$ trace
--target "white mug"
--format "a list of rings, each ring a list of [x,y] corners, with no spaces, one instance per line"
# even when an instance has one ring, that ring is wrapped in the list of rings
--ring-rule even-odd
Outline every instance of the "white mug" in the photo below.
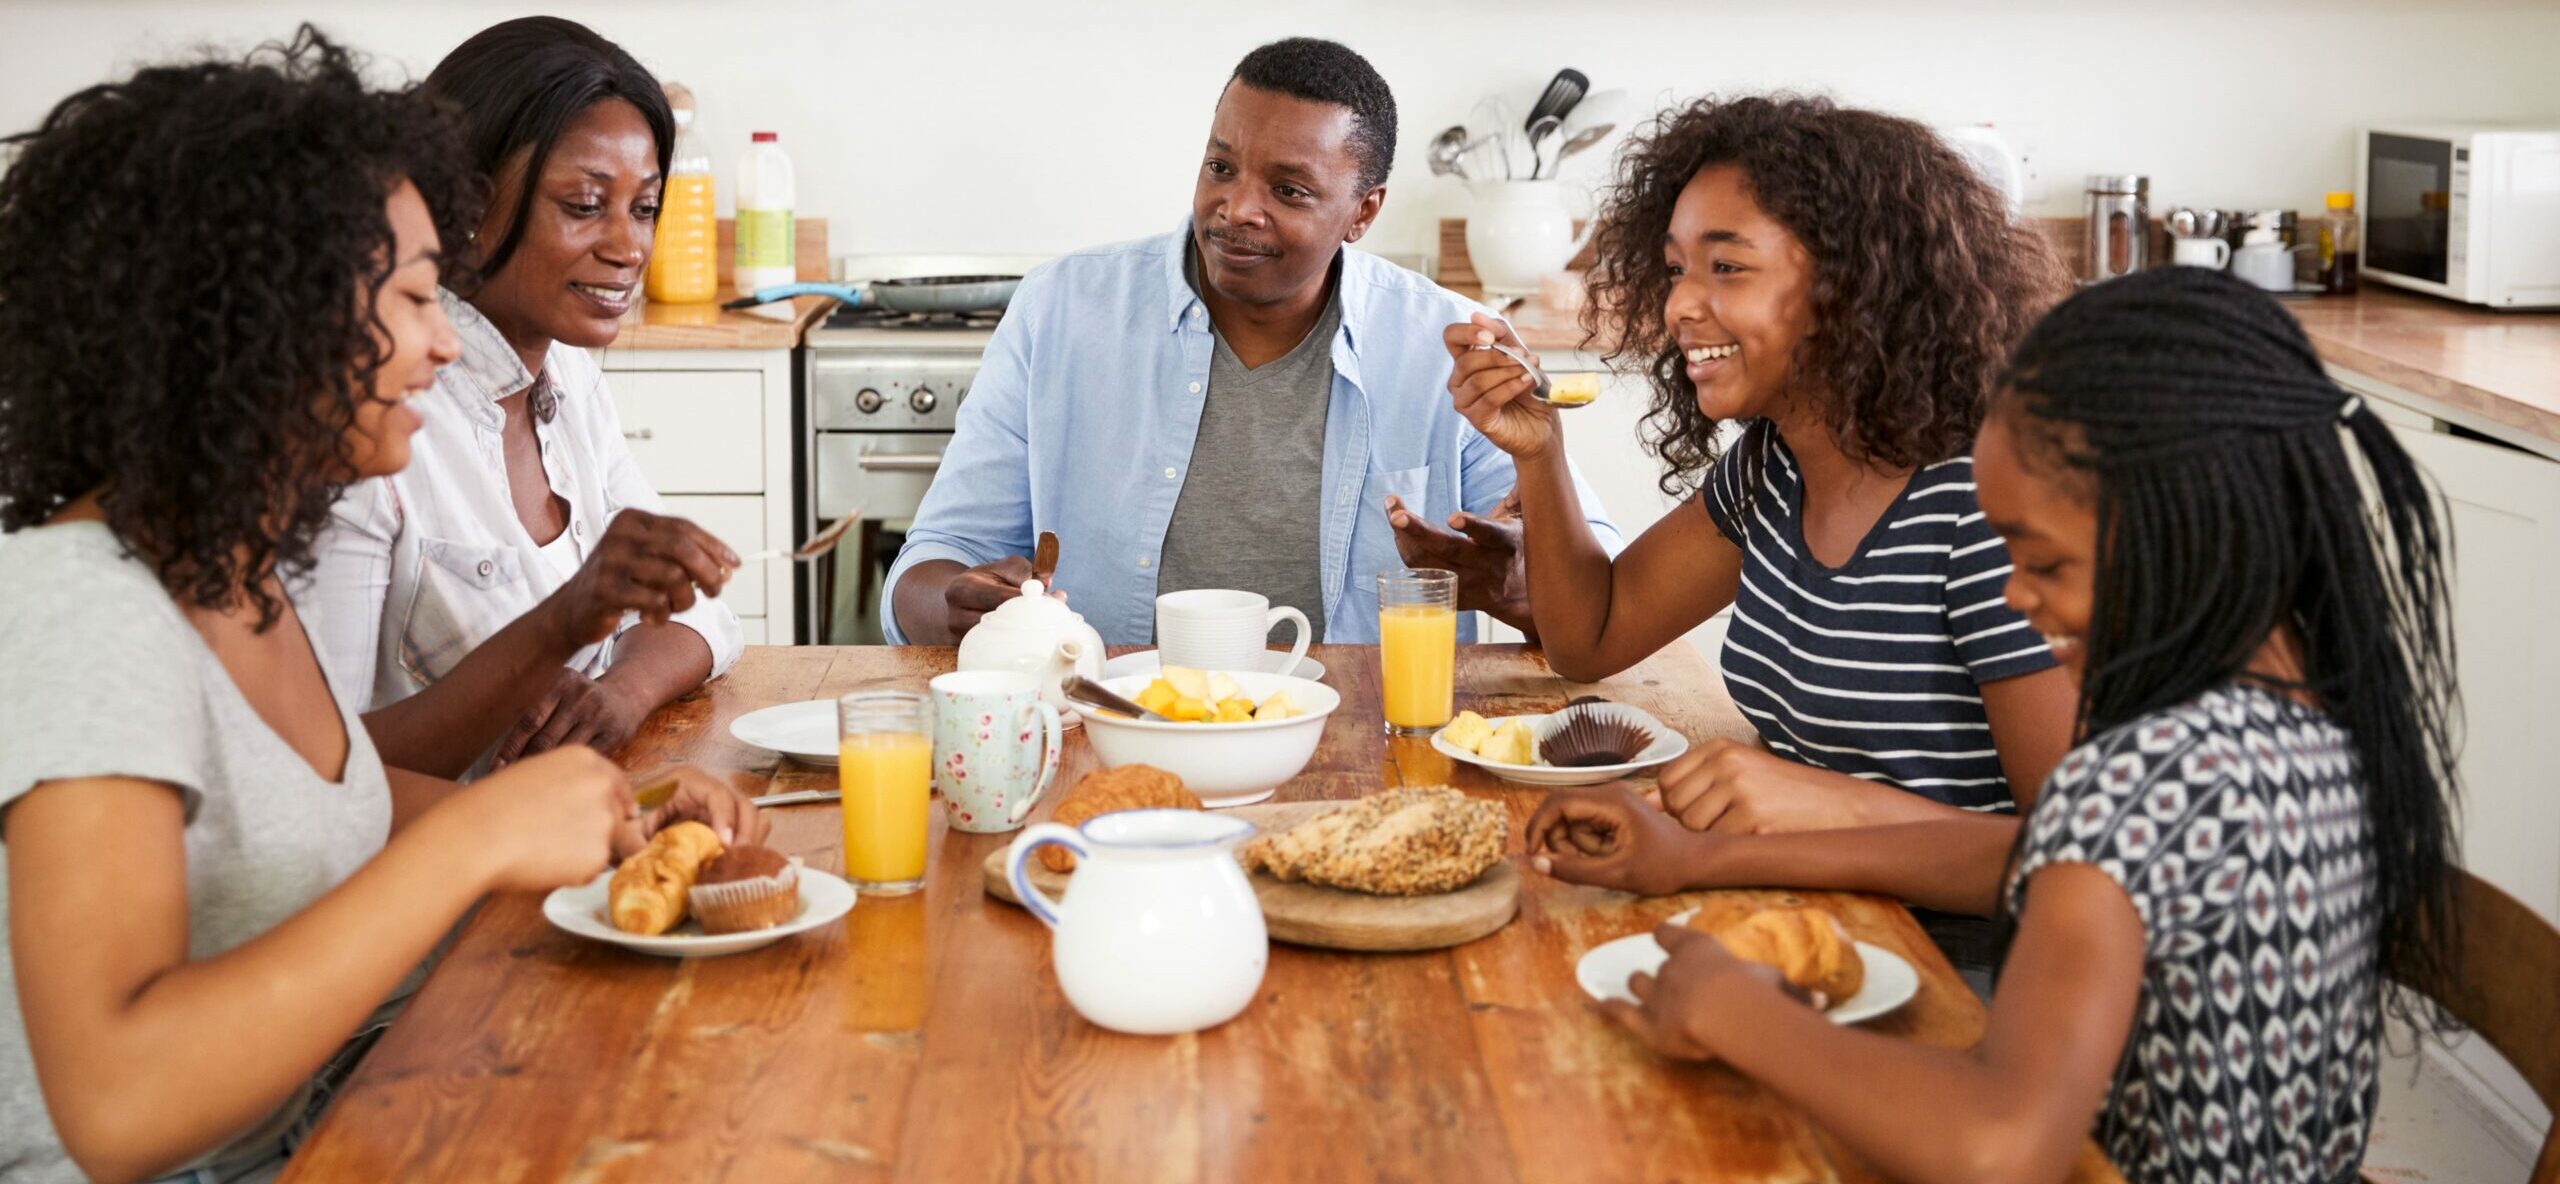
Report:
[[[2231,257],[2231,247],[2227,241],[2213,237],[2181,237],[2173,239],[2173,262],[2178,265],[2204,267],[2219,270],[2227,266]]]
[[[2233,254],[2231,270],[2234,276],[2263,289],[2274,292],[2290,292],[2294,290],[2295,263],[2290,250],[2273,243],[2246,245]]]
[[[1218,589],[1193,589],[1158,596],[1156,638],[1161,664],[1211,671],[1293,673],[1312,641],[1310,626],[1304,614],[1290,606],[1272,607],[1266,597],[1249,591]],[[1275,663],[1266,646],[1271,629],[1284,620],[1295,623],[1295,639],[1285,662]]]

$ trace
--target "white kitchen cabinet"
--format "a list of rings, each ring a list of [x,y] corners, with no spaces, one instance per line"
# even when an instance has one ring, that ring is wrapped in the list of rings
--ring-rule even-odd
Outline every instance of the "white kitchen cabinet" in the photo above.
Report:
[[[793,543],[792,353],[788,350],[699,349],[645,350],[607,348],[598,354],[635,460],[674,514],[694,520],[743,555]],[[761,562],[737,572],[722,598],[740,618],[747,644],[798,644],[793,574],[785,563]]]

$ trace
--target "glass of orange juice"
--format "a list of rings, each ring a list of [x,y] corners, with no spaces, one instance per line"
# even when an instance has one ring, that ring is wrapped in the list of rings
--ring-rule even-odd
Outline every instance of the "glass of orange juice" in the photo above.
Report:
[[[931,711],[923,694],[872,690],[843,696],[837,705],[840,725],[840,777],[845,877],[864,892],[887,895],[910,893],[922,886],[926,863],[931,769]]]
[[[1397,735],[1424,735],[1446,724],[1452,716],[1457,610],[1455,573],[1435,569],[1399,569],[1378,575],[1383,700],[1387,732]]]

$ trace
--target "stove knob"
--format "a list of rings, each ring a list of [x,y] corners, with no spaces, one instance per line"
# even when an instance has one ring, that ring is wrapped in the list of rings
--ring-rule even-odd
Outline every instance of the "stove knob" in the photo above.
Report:
[[[858,392],[854,400],[856,408],[864,414],[876,413],[885,403],[884,397],[875,389],[866,387]]]
[[[916,414],[927,414],[933,411],[938,403],[938,398],[930,388],[919,387],[910,395],[909,405]]]

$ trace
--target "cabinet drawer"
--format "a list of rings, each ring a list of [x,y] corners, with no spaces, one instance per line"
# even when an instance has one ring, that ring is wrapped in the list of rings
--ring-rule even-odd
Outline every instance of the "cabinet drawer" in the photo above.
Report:
[[[642,472],[661,494],[764,493],[762,374],[743,371],[617,371],[608,376],[626,440]]]
[[[764,524],[765,499],[760,496],[663,496],[667,514],[689,519],[723,541],[743,557],[765,549]],[[734,572],[721,598],[740,617],[767,615],[766,583],[775,562],[752,562]]]
[[[766,619],[761,617],[749,618],[742,617],[740,623],[744,646],[761,646],[769,644]]]

